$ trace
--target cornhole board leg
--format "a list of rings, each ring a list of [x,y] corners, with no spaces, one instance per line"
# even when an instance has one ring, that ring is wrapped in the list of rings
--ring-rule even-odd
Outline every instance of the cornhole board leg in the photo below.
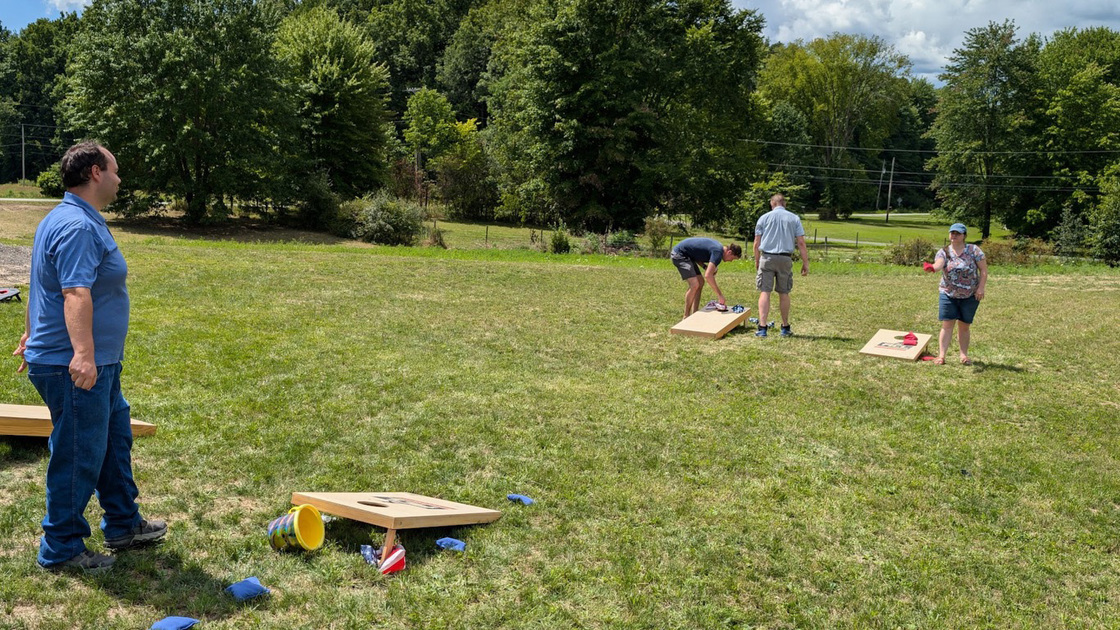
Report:
[[[381,561],[379,568],[384,567],[396,543],[396,529],[387,529],[382,550]]]
[[[16,436],[49,437],[53,429],[53,424],[47,406],[0,404],[0,435]],[[131,425],[133,436],[141,436],[156,435],[156,425],[138,420],[132,418]]]
[[[445,527],[488,523],[498,520],[501,515],[499,511],[406,492],[377,492],[335,493],[293,492],[291,500],[292,505],[311,504],[321,512],[366,523],[386,529],[380,566],[387,560],[396,544],[398,530],[432,527]]]

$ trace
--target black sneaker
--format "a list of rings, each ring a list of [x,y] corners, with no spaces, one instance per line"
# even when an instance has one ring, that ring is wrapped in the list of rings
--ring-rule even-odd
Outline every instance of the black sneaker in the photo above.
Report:
[[[792,327],[788,325],[783,325],[785,326],[781,326],[780,335],[784,337],[789,337],[793,335],[791,328]]]
[[[124,536],[105,540],[105,547],[115,551],[123,550],[146,543],[155,541],[163,537],[167,531],[167,523],[161,520],[148,521],[143,519],[139,525],[135,526],[130,533]]]
[[[52,571],[58,571],[68,569],[78,569],[87,574],[97,574],[107,571],[114,563],[116,559],[114,557],[95,553],[86,549],[80,554],[64,562],[43,568]]]

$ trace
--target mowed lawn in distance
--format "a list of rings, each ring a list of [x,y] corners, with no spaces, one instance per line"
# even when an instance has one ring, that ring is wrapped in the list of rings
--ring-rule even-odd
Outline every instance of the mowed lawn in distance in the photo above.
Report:
[[[0,628],[140,628],[168,614],[204,618],[205,628],[810,628],[1115,627],[1120,621],[1120,341],[1120,274],[1102,268],[1019,270],[996,266],[973,330],[973,367],[877,359],[856,352],[879,327],[936,333],[936,278],[916,268],[820,263],[794,285],[794,338],[758,340],[744,328],[717,342],[669,335],[682,310],[685,285],[665,260],[318,245],[207,242],[120,233],[130,272],[132,322],[123,380],[135,417],[158,424],[158,435],[137,440],[133,451],[144,514],[172,522],[165,544],[123,554],[109,575],[94,578],[46,573],[34,565],[48,454],[44,439],[0,439]],[[502,510],[494,525],[402,532],[410,566],[403,573],[382,577],[357,554],[359,545],[379,541],[382,531],[344,520],[328,524],[326,548],[307,556],[270,550],[265,525],[288,509],[291,491],[409,491]],[[753,275],[747,263],[729,263],[718,276],[730,300],[755,308]],[[11,361],[0,377],[0,401],[37,405],[37,394]],[[221,588],[252,574],[274,590],[271,598],[239,606]],[[22,304],[0,304],[0,336],[14,346],[23,324]],[[444,535],[465,540],[465,554],[437,550],[433,542]],[[535,498],[533,507],[507,502],[511,491]],[[96,500],[87,515],[97,525]]]

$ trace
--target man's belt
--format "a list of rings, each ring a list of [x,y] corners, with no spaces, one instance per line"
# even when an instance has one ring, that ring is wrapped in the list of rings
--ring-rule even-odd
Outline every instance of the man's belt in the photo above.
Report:
[[[782,256],[791,257],[791,253],[773,252],[769,252],[761,251],[760,253],[764,255],[771,256]]]

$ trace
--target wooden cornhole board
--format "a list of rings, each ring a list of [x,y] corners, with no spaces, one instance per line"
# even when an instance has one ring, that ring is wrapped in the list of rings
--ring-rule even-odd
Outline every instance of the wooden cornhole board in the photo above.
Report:
[[[913,346],[907,346],[903,344],[903,338],[909,332],[880,329],[860,351],[861,353],[878,356],[904,359],[913,361],[920,357],[933,335],[915,333],[917,344]]]
[[[731,330],[745,321],[748,317],[750,309],[746,308],[742,313],[735,313],[731,311],[697,311],[671,328],[671,333],[683,335],[718,339],[724,336]]]
[[[46,406],[0,404],[0,435],[44,437],[50,437],[53,427],[49,411]],[[156,425],[132,419],[131,424],[133,436],[147,436],[156,434]]]
[[[321,512],[367,523],[387,529],[382,555],[383,562],[395,545],[396,530],[489,523],[497,520],[502,514],[498,511],[406,492],[309,493],[293,492],[291,500],[293,505],[311,504]]]

